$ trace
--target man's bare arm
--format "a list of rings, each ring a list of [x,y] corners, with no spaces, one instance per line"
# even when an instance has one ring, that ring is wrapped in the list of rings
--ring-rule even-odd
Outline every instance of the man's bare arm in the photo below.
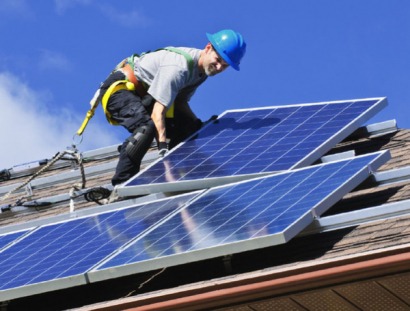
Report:
[[[166,107],[162,104],[160,102],[156,101],[154,104],[151,116],[157,131],[157,139],[158,143],[162,142],[166,142],[166,130],[165,121]]]

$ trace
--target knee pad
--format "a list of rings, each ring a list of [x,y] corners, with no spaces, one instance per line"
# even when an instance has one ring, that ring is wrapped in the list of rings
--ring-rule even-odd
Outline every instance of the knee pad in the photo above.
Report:
[[[150,146],[154,138],[155,134],[155,127],[153,123],[150,123],[145,125],[138,127],[131,136],[127,139],[128,143],[126,147],[126,152],[130,159],[135,163],[139,164]]]

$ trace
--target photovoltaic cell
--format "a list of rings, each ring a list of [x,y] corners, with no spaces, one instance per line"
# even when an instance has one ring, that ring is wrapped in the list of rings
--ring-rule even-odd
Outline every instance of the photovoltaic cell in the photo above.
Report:
[[[337,143],[346,137],[387,104],[387,100],[383,98],[286,106],[271,107],[248,110],[229,111],[223,114],[216,122],[205,127],[196,135],[172,151],[162,160],[155,163],[128,181],[125,186],[118,189],[118,194],[130,192],[125,188],[133,188],[138,192],[138,186],[162,184],[178,181],[189,181],[272,172],[296,168],[312,164]]]
[[[159,221],[179,208],[196,194],[180,196],[119,210],[45,226],[39,228],[18,242],[0,253],[0,298],[7,297],[2,291],[50,281],[62,279],[78,275],[82,275],[113,252],[122,247]],[[57,289],[58,285],[53,288]]]
[[[28,232],[29,231],[21,231],[19,232],[15,232],[7,234],[1,235],[0,238],[0,251],[1,253],[2,249],[10,243],[14,241],[18,238],[24,235],[24,234]]]
[[[217,187],[205,192],[172,217],[150,232],[138,239],[116,256],[97,268],[102,272],[88,273],[93,281],[104,277],[104,270],[110,268],[110,276],[116,268],[119,273],[126,273],[127,265],[133,264],[131,271],[160,268],[162,263],[165,266],[240,252],[286,242],[306,227],[313,221],[315,214],[319,215],[336,202],[345,194],[370,175],[370,171],[375,169],[390,158],[388,151],[296,170],[229,185]]]

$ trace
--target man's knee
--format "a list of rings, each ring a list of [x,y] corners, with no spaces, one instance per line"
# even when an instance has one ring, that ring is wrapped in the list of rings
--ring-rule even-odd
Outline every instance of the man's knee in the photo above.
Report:
[[[142,159],[149,148],[155,136],[155,127],[152,121],[138,127],[128,139],[128,143],[126,147],[126,152],[130,159],[135,163],[139,165]]]

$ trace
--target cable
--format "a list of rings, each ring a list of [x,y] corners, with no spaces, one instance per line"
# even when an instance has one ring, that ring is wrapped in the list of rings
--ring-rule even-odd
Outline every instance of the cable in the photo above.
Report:
[[[5,181],[10,180],[11,176],[10,171],[8,169],[4,169],[0,171],[0,181]]]
[[[160,271],[154,274],[149,278],[138,286],[138,289],[133,290],[130,292],[125,296],[122,298],[126,298],[132,296],[136,291],[140,289],[146,284],[165,271],[167,267],[163,267]]]
[[[103,187],[95,187],[90,189],[85,193],[84,194],[84,198],[89,202],[94,202],[100,205],[102,205],[102,203],[98,201],[108,198],[111,194],[111,190],[108,189]]]
[[[46,170],[52,165],[60,159],[67,153],[73,153],[66,150],[67,151],[65,151],[61,153],[60,152],[56,154],[52,160],[45,166],[38,171],[27,179],[26,181],[15,188],[11,190],[2,197],[1,196],[0,201],[4,201],[6,199],[14,192],[24,187],[28,184],[39,175],[43,173]]]
[[[66,150],[62,152],[58,152],[53,158],[52,160],[48,162],[45,166],[40,169],[31,176],[24,182],[8,192],[4,196],[0,198],[0,202],[4,201],[11,196],[11,194],[17,191],[30,184],[30,182],[45,171],[60,159],[69,160],[76,161],[76,162],[80,169],[81,175],[81,183],[73,185],[70,191],[70,198],[71,196],[70,205],[70,211],[74,211],[74,203],[73,199],[75,196],[75,191],[85,188],[86,183],[85,172],[81,155],[74,144],[72,147],[73,150]],[[10,207],[16,206],[21,203],[23,198],[21,198],[15,203]],[[72,157],[66,158],[65,156],[69,155]]]

